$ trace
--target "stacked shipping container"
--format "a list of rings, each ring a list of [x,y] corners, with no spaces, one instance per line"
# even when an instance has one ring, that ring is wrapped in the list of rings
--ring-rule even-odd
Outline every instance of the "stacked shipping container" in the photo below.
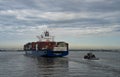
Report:
[[[34,50],[34,51],[41,50],[52,50],[53,51],[55,47],[66,47],[68,51],[68,43],[62,42],[30,42],[32,43],[28,43],[24,45],[24,49],[25,51]]]

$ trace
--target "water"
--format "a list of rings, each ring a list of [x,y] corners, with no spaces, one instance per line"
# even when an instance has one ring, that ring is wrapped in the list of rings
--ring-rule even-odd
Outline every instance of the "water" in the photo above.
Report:
[[[23,55],[25,53],[23,52],[0,52],[0,77],[120,77],[120,52],[93,52],[96,56],[100,58],[100,60],[84,60],[83,57],[87,52],[88,51],[70,51],[70,52],[69,56],[56,58],[49,58],[41,57],[37,58],[35,57],[31,57]]]

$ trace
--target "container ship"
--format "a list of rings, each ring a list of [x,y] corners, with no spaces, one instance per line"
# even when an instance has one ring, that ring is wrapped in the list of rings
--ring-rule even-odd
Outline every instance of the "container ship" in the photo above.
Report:
[[[42,35],[36,37],[40,40],[36,42],[30,42],[24,45],[24,50],[26,55],[36,56],[51,57],[62,57],[68,55],[69,51],[68,50],[69,46],[68,48],[68,43],[62,41],[56,42],[54,40],[54,36],[51,36],[48,31],[46,31],[42,33]]]

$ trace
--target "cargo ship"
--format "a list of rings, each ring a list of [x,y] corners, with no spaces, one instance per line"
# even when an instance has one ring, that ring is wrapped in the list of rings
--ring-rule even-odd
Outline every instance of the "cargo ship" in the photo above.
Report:
[[[36,37],[40,40],[36,42],[30,42],[25,44],[24,46],[24,50],[26,55],[36,56],[51,57],[61,57],[65,56],[69,54],[69,53],[68,49],[69,51],[68,43],[67,43],[63,41],[55,42],[54,40],[54,36],[51,36],[48,31],[43,32],[40,36],[38,36]]]

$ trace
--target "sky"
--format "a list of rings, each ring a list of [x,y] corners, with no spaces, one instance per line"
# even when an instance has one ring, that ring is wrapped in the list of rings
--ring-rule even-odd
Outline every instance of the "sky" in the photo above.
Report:
[[[116,49],[120,49],[120,0],[0,0],[0,49],[22,49],[24,44],[28,42],[38,41],[39,40],[35,37],[43,32],[43,31],[48,30],[49,30],[50,34],[55,36],[55,41],[64,41],[69,43],[70,49]]]

